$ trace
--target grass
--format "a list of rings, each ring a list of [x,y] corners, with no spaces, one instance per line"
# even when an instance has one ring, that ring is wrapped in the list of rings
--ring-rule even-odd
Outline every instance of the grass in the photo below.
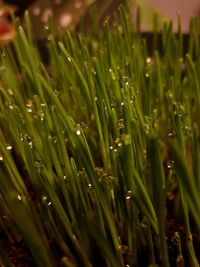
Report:
[[[25,242],[38,266],[66,266],[70,267],[113,266],[118,267],[127,266],[176,266],[199,266],[191,235],[200,233],[200,169],[199,144],[200,70],[199,59],[200,55],[198,19],[194,17],[191,22],[188,51],[183,54],[183,40],[180,19],[178,33],[173,33],[172,23],[164,24],[162,31],[162,47],[157,47],[155,41],[153,55],[149,56],[146,41],[140,32],[140,16],[139,11],[136,26],[132,25],[128,8],[121,6],[118,13],[119,21],[106,21],[101,32],[94,28],[88,34],[66,31],[54,36],[51,31],[51,24],[45,27],[49,57],[48,67],[43,64],[32,31],[28,13],[25,17],[25,30],[20,25],[18,20],[14,18],[17,34],[12,44],[1,47],[0,92],[0,196],[1,200],[0,213],[0,230],[11,244],[21,239]],[[180,222],[186,230],[183,238],[174,225],[173,234],[167,232],[167,223],[169,219]],[[5,248],[0,248],[0,261],[2,266],[12,266],[11,260],[6,255]],[[175,259],[170,258],[170,240],[173,235]],[[171,211],[169,205],[177,207]]]

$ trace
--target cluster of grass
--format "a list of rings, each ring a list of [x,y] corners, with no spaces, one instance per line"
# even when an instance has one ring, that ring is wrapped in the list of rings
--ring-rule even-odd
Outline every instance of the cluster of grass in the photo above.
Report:
[[[32,34],[28,14],[25,18],[26,31],[15,21],[17,33],[12,45],[2,46],[0,77],[1,82],[0,99],[0,230],[11,244],[22,237],[38,266],[98,267],[147,266],[170,266],[168,241],[166,237],[166,221],[170,214],[166,204],[172,195],[176,204],[176,214],[185,228],[185,239],[180,239],[179,232],[175,233],[177,266],[199,266],[193,245],[192,232],[199,233],[200,227],[200,181],[199,126],[198,113],[200,109],[200,65],[199,26],[197,18],[191,19],[188,52],[183,55],[183,40],[180,21],[177,35],[173,33],[171,23],[164,25],[162,31],[162,45],[158,52],[156,44],[157,32],[153,33],[153,54],[149,58],[146,42],[140,32],[140,14],[134,26],[131,22],[128,10],[121,6],[117,17],[120,21],[105,22],[103,30],[99,33],[94,23],[89,35],[65,32],[56,37],[52,35],[50,25],[46,27],[49,56],[49,63],[46,67],[41,61],[38,49]],[[3,248],[0,248],[0,261],[2,266],[13,266]],[[186,247],[186,254],[182,256],[182,246]]]

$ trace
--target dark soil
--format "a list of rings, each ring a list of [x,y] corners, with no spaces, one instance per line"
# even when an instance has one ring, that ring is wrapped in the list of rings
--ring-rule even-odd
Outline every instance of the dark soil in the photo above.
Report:
[[[178,266],[176,263],[178,255],[178,252],[176,240],[174,238],[175,232],[178,232],[180,236],[182,248],[183,258],[185,265],[183,266],[189,266],[187,251],[186,246],[186,237],[185,228],[182,223],[181,225],[180,218],[178,220],[175,215],[174,204],[174,200],[168,200],[167,204],[169,213],[168,212],[168,217],[166,223],[166,236],[168,245],[170,264],[170,266]],[[19,241],[12,243],[8,242],[8,241],[3,233],[0,233],[0,244],[5,250],[9,258],[15,267],[30,267],[37,266],[30,252],[22,239]],[[200,235],[194,232],[192,235],[194,247],[196,252],[196,255],[200,264]],[[182,266],[184,265],[179,265]]]
[[[15,267],[32,267],[37,266],[31,254],[23,240],[17,241],[13,243],[8,242],[7,238],[1,233],[0,236],[0,246],[2,246],[6,252],[10,260]]]

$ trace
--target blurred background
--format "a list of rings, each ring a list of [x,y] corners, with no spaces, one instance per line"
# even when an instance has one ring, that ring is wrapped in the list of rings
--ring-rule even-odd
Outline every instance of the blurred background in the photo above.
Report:
[[[24,11],[28,9],[31,16],[31,19],[34,26],[33,29],[37,36],[37,38],[43,38],[43,25],[47,23],[50,15],[53,19],[53,24],[55,28],[72,28],[76,26],[80,19],[80,17],[87,16],[88,9],[95,3],[98,5],[98,15],[100,19],[114,12],[119,4],[126,1],[124,0],[18,0],[0,0],[0,41],[12,38],[14,31],[11,24],[8,19],[9,15],[9,12],[14,11],[19,16],[23,16]],[[134,10],[134,6],[141,6],[144,22],[142,25],[142,31],[151,31],[152,17],[155,12],[158,14],[161,21],[172,19],[176,30],[177,18],[177,12],[180,13],[182,21],[183,31],[187,33],[189,26],[189,21],[191,16],[200,15],[200,0],[167,0],[169,1],[161,0],[129,0]],[[134,11],[133,16],[134,18]]]

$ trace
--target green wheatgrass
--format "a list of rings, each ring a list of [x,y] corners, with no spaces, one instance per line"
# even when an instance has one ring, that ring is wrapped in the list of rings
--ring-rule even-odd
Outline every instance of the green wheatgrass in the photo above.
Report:
[[[199,266],[193,245],[191,232],[200,230],[200,180],[199,133],[200,77],[199,22],[196,17],[191,20],[188,50],[184,53],[180,17],[178,17],[178,33],[174,33],[172,23],[164,24],[161,33],[162,42],[161,47],[157,47],[158,30],[155,24],[152,43],[153,53],[149,55],[147,43],[140,31],[141,10],[139,8],[135,24],[131,22],[129,8],[121,6],[115,19],[105,21],[102,31],[93,28],[91,33],[64,31],[55,36],[51,31],[51,26],[45,26],[47,37],[45,41],[49,57],[48,64],[42,63],[39,49],[32,33],[32,27],[28,14],[25,14],[25,29],[20,24],[17,18],[13,18],[17,29],[17,34],[11,45],[1,46],[0,93],[0,196],[2,204],[0,208],[0,230],[11,243],[21,236],[25,242],[38,266],[60,266],[77,267],[106,266],[110,267],[149,266],[170,266],[169,250],[166,229],[169,196],[173,195],[178,206],[176,216],[180,218],[186,230],[186,241],[182,241],[177,232],[177,261],[186,262],[187,266]],[[0,247],[0,265],[5,266],[13,266],[5,252]],[[184,255],[182,249],[186,245],[188,256]],[[190,223],[194,225],[191,231]]]

